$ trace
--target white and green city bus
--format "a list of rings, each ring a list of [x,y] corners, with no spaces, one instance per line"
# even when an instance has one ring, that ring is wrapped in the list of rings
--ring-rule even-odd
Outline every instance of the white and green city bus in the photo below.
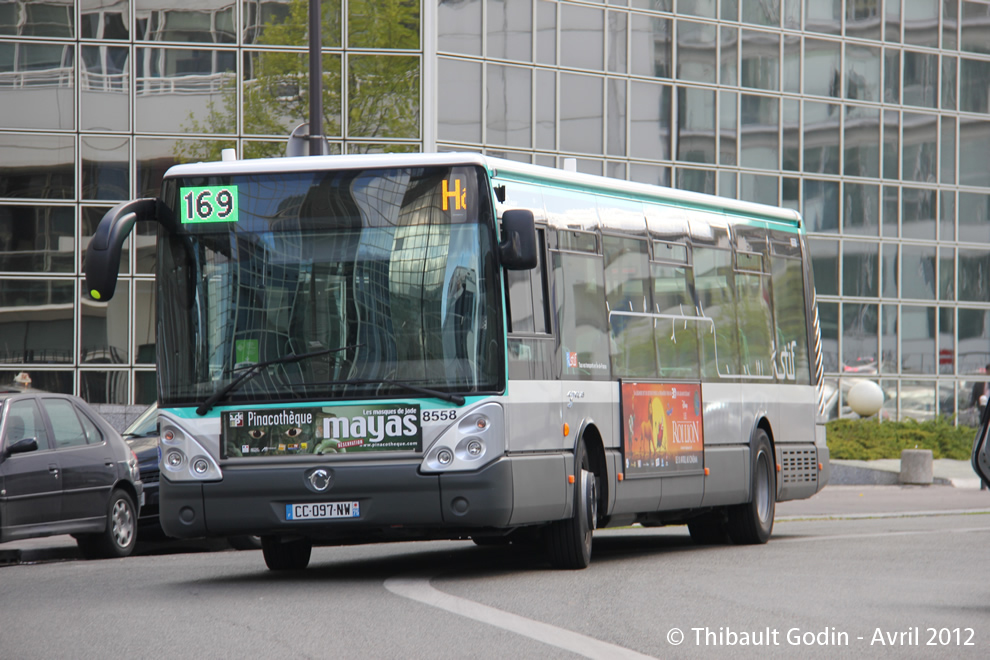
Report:
[[[480,544],[543,543],[552,566],[583,569],[590,562],[593,529],[606,526],[685,524],[698,542],[764,543],[772,533],[775,502],[812,496],[827,483],[829,464],[820,400],[822,376],[815,296],[801,217],[793,211],[468,154],[445,153],[234,160],[173,166],[165,175],[161,197],[123,203],[107,213],[88,247],[84,266],[91,298],[106,302],[114,292],[122,244],[136,220],[157,220],[157,349],[162,527],[173,537],[260,535],[267,565],[274,570],[306,568],[313,546],[413,539],[469,538]]]

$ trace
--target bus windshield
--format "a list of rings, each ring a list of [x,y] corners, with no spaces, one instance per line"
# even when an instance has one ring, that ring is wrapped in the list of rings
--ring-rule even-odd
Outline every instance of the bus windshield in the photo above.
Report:
[[[159,332],[159,400],[164,407],[199,403],[238,380],[247,368],[258,372],[223,394],[223,404],[408,396],[415,386],[438,392],[462,394],[499,392],[504,388],[502,323],[495,250],[496,237],[485,172],[475,167],[418,167],[368,170],[342,170],[192,177],[166,179],[164,200],[176,219],[177,232],[163,231],[158,240],[158,267],[173,276],[158,278]]]

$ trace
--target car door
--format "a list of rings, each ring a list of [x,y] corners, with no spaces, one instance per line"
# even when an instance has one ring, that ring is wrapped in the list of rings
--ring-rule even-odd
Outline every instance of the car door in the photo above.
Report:
[[[62,491],[61,520],[67,522],[106,517],[110,491],[116,479],[116,468],[110,446],[99,433],[89,440],[95,427],[74,404],[71,400],[59,397],[41,397],[41,403],[50,423],[55,447],[62,473]],[[84,425],[84,418],[90,431]]]
[[[3,526],[3,539],[8,540],[31,535],[33,528],[58,521],[60,517],[62,474],[56,453],[50,445],[49,438],[43,416],[34,397],[12,400],[5,406],[0,444],[3,449],[3,457],[0,463],[0,522]],[[37,440],[38,450],[7,455],[5,450],[19,440],[33,437]]]
[[[974,441],[974,445],[972,455],[972,466],[984,485],[990,485],[990,406],[986,406],[983,411],[980,424]]]

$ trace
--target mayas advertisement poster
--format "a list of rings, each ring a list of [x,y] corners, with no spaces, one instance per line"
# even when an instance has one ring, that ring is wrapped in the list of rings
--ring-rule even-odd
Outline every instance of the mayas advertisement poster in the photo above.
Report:
[[[221,419],[224,442],[224,457],[255,457],[308,454],[356,453],[374,451],[420,451],[422,442],[420,406],[416,404],[366,404],[315,408],[247,410],[222,412]]]
[[[621,400],[623,436],[624,470],[626,477],[651,476],[696,472],[704,470],[701,384],[683,384],[623,382],[621,386]]]

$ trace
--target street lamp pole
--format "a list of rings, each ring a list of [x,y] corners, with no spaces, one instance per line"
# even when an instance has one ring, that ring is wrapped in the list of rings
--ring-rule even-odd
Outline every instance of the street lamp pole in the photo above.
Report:
[[[321,0],[309,0],[309,81],[310,87],[309,110],[309,133],[310,155],[323,155],[325,142],[322,133],[322,54],[321,21]]]

